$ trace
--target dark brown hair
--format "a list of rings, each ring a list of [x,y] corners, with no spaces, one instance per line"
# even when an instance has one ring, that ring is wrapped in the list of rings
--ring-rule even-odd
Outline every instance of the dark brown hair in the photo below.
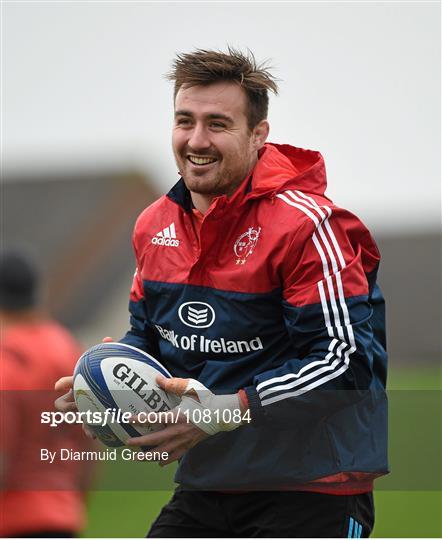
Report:
[[[247,96],[248,102],[247,116],[249,129],[253,129],[259,122],[267,117],[269,100],[268,95],[269,90],[277,94],[278,89],[274,78],[268,70],[269,68],[264,64],[257,64],[253,53],[249,51],[245,54],[229,46],[227,52],[198,49],[193,52],[178,54],[173,62],[172,69],[165,77],[174,82],[174,99],[182,85],[188,87],[200,85],[208,85],[222,81],[231,81],[240,85],[244,90]]]

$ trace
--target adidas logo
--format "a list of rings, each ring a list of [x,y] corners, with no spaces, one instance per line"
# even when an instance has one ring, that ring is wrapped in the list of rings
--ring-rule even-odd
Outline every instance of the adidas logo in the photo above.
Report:
[[[159,232],[152,238],[151,243],[155,245],[162,245],[168,247],[179,247],[180,240],[176,239],[175,224],[171,223],[170,225]]]

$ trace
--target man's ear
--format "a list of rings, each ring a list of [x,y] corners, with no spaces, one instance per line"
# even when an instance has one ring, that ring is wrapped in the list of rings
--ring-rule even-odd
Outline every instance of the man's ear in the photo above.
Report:
[[[256,151],[260,150],[264,145],[267,139],[269,132],[270,127],[268,121],[264,119],[256,125],[253,129],[252,140],[254,147]]]

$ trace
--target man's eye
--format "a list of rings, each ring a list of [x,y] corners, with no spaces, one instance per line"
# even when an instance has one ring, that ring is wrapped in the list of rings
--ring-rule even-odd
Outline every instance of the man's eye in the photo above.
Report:
[[[218,122],[212,122],[211,125],[212,128],[219,129],[224,129],[226,127],[225,124]]]
[[[176,124],[180,126],[186,126],[191,124],[191,123],[190,119],[185,118],[181,118],[176,120]]]

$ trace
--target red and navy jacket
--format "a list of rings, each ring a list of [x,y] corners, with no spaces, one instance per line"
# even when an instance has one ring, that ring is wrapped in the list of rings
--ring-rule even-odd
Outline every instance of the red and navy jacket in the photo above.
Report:
[[[185,487],[197,489],[307,489],[336,493],[370,491],[373,478],[387,473],[387,433],[385,317],[383,297],[376,283],[380,255],[371,234],[356,216],[337,206],[325,196],[326,178],[324,162],[320,153],[284,145],[266,144],[252,173],[231,197],[217,196],[204,216],[199,233],[195,228],[190,195],[182,179],[168,193],[146,209],[137,220],[133,240],[137,264],[130,300],[131,328],[122,341],[152,353],[174,376],[197,379],[216,394],[233,393],[245,389],[253,422],[235,430],[210,437],[186,453],[181,461],[175,480]]]

